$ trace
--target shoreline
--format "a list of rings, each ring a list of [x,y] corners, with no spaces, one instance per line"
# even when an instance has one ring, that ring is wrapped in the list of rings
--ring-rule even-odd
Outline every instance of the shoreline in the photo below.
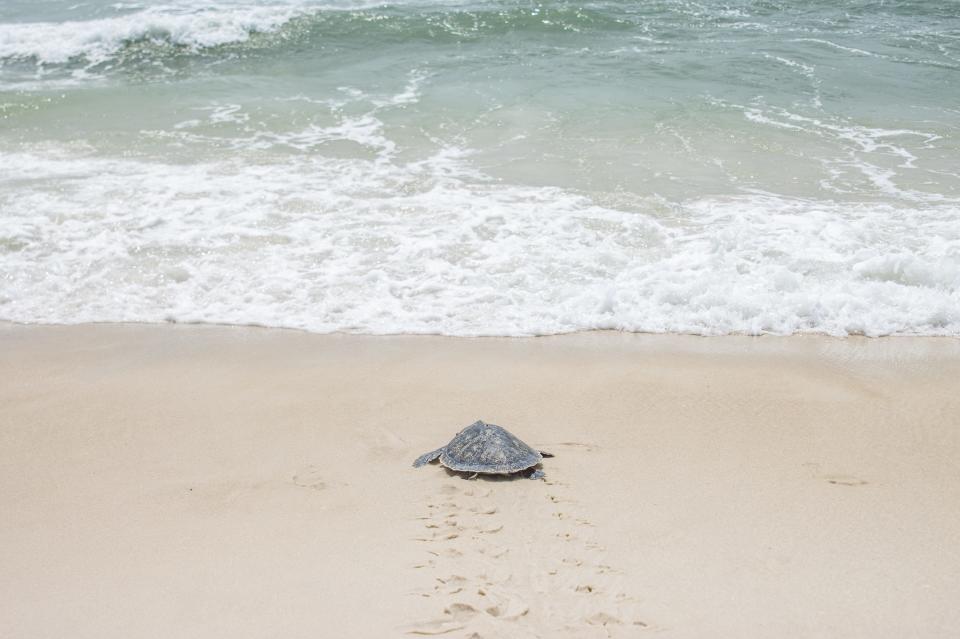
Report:
[[[243,637],[564,636],[577,637],[828,636],[861,637],[944,636],[960,625],[960,547],[959,395],[960,341],[952,337],[696,336],[595,331],[533,338],[470,338],[317,334],[291,329],[174,324],[0,325],[0,483],[0,509],[7,514],[0,537],[0,625],[16,637]],[[466,481],[433,465],[414,470],[411,461],[477,418],[500,424],[556,457],[544,461],[547,481]]]
[[[3,327],[44,328],[145,327],[170,326],[225,329],[279,331],[321,336],[388,338],[403,338],[414,337],[475,340],[517,339],[525,340],[596,334],[615,334],[639,336],[655,336],[689,338],[752,338],[788,339],[795,338],[819,338],[839,340],[854,339],[879,340],[892,339],[940,339],[960,341],[960,334],[928,334],[896,333],[876,335],[853,333],[842,335],[819,332],[797,332],[786,334],[768,332],[754,333],[737,332],[721,333],[711,333],[634,331],[612,328],[579,329],[566,332],[535,334],[501,335],[491,334],[453,334],[421,332],[372,333],[343,331],[319,332],[309,329],[290,326],[274,326],[263,324],[240,324],[198,321],[87,321],[76,323],[58,323],[28,322],[0,319],[0,331]]]

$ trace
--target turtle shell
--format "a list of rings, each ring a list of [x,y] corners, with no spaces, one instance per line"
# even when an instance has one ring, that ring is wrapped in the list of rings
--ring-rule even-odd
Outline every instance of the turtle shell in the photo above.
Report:
[[[509,474],[533,467],[542,461],[542,455],[505,429],[497,425],[477,421],[461,431],[441,450],[440,463],[454,471],[497,474]]]

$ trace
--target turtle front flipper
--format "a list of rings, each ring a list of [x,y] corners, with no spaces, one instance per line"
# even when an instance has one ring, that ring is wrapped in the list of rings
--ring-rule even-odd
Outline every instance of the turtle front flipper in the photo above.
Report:
[[[538,451],[541,455],[542,457],[547,458],[551,458],[555,456],[554,454],[546,451]]]
[[[439,457],[443,452],[445,447],[442,447],[424,454],[417,458],[413,463],[413,467],[417,468],[422,466],[433,461]]]
[[[543,470],[541,469],[536,469],[534,472],[529,475],[530,480],[531,479],[543,479],[545,478],[545,474]]]

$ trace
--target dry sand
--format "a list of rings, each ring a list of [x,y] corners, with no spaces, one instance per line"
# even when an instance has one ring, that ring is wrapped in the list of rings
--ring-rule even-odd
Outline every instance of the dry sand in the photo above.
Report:
[[[0,637],[9,638],[383,638],[438,634],[450,637],[960,637],[960,339],[703,338],[596,333],[536,339],[322,336],[277,330],[175,326],[1,327],[0,347]],[[548,480],[466,480],[433,465],[414,470],[411,461],[478,417],[506,426],[528,442],[556,454],[544,463]]]

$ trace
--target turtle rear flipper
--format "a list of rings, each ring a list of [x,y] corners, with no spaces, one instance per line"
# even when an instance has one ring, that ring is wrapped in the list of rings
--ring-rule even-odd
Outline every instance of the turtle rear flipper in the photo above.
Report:
[[[417,468],[422,466],[433,461],[439,457],[443,452],[445,447],[442,447],[424,454],[417,458],[413,463],[413,467]]]
[[[543,451],[538,451],[541,455],[542,457],[547,458],[551,458],[555,456],[554,454],[549,452]]]

